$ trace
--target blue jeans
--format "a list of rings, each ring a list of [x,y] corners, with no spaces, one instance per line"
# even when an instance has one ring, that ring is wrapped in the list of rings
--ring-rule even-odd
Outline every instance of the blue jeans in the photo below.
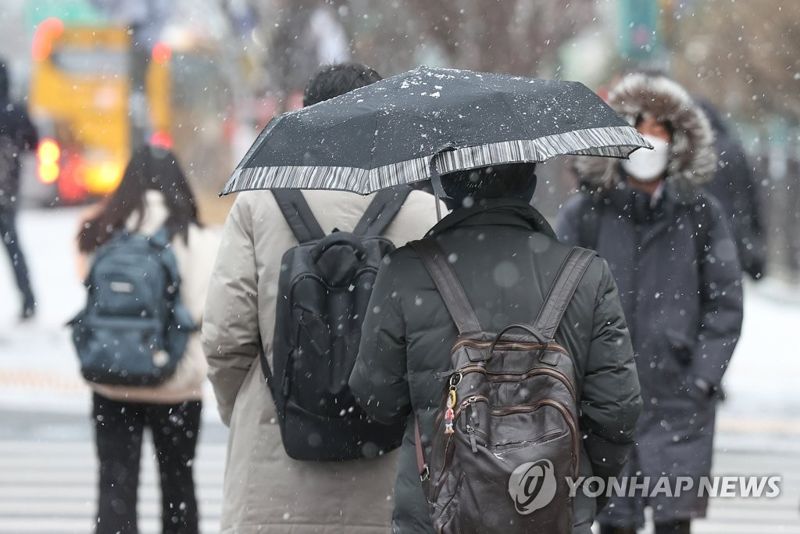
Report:
[[[16,211],[12,208],[0,208],[0,239],[4,244],[11,262],[17,285],[22,297],[24,307],[33,306],[35,301],[30,282],[29,274],[25,258],[20,246],[19,239],[16,229]]]

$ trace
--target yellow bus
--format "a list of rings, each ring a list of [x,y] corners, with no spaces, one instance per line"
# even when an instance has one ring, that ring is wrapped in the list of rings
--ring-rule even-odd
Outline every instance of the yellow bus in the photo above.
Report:
[[[57,18],[43,20],[36,28],[32,45],[32,69],[29,96],[30,111],[40,131],[40,144],[37,152],[36,173],[40,184],[49,192],[45,195],[64,203],[73,203],[106,195],[117,188],[134,143],[132,121],[143,112],[146,123],[143,134],[153,143],[172,148],[174,138],[178,155],[196,159],[212,158],[213,163],[226,165],[230,150],[221,127],[216,140],[198,134],[225,124],[231,109],[230,103],[219,95],[230,94],[218,89],[223,82],[214,59],[208,52],[175,54],[164,42],[153,47],[145,72],[145,100],[137,103],[132,97],[131,69],[134,58],[131,52],[131,39],[127,30],[120,27],[67,26]]]
[[[103,195],[113,190],[119,182],[124,163],[129,155],[129,88],[128,67],[130,42],[126,30],[119,28],[66,28],[60,20],[51,18],[40,23],[35,33],[32,46],[32,71],[29,98],[30,111],[40,130],[40,143],[37,153],[37,176],[43,184],[52,184],[54,193],[64,202],[77,202],[89,196]]]

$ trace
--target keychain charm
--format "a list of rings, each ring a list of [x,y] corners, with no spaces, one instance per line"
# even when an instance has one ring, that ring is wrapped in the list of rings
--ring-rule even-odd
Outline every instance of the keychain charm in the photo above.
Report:
[[[447,436],[454,433],[453,424],[454,416],[454,412],[452,408],[448,407],[445,412],[444,418],[445,422],[445,427],[444,432]]]
[[[444,415],[445,427],[444,432],[447,436],[454,433],[453,425],[454,417],[454,408],[457,402],[457,396],[456,392],[455,387],[451,387],[448,394],[447,405],[446,410]]]

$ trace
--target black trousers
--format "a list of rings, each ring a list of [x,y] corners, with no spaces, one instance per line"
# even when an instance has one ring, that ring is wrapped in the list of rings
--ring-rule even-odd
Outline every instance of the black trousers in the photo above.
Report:
[[[193,401],[172,405],[124,402],[115,401],[94,393],[93,400],[93,411],[99,467],[99,491],[96,534],[134,534],[138,533],[137,516],[137,498],[143,429],[148,426],[152,432],[161,483],[162,517],[162,533],[167,534],[194,534],[198,532],[198,513],[192,469],[200,424],[201,402]]]
[[[29,274],[25,258],[19,243],[19,238],[16,228],[16,212],[14,208],[0,207],[0,240],[4,244],[12,266],[18,288],[23,298],[23,306],[32,306],[34,302],[34,298],[30,283]]]

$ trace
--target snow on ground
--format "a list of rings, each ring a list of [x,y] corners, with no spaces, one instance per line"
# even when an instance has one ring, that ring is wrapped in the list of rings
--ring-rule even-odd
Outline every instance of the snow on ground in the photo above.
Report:
[[[25,210],[19,216],[19,227],[28,256],[35,289],[40,303],[39,314],[34,322],[20,325],[17,321],[18,301],[7,260],[0,258],[0,409],[48,411],[86,412],[90,396],[79,376],[65,323],[83,304],[85,293],[75,273],[74,239],[81,210],[76,208],[44,210]],[[785,287],[776,281],[768,280],[759,284],[747,284],[744,332],[725,380],[725,386],[728,398],[722,407],[719,424],[722,430],[797,434],[800,430],[800,389],[796,385],[796,377],[800,375],[800,344],[795,337],[800,327],[800,289]],[[210,420],[216,420],[215,409],[203,411]]]
[[[800,389],[797,384],[797,378],[800,374],[800,341],[797,336],[800,332],[800,288],[793,288],[782,282],[768,279],[760,283],[746,285],[743,333],[725,378],[725,388],[727,393],[726,412],[738,415],[770,418],[782,415],[800,417]]]
[[[84,290],[76,274],[74,246],[81,208],[22,211],[18,219],[18,231],[21,235],[23,249],[26,254],[39,307],[36,319],[29,323],[19,324],[17,318],[20,303],[8,261],[3,257],[0,264],[0,406],[16,408],[72,410],[88,407],[88,393],[80,381],[65,324],[79,309],[85,298]]]

